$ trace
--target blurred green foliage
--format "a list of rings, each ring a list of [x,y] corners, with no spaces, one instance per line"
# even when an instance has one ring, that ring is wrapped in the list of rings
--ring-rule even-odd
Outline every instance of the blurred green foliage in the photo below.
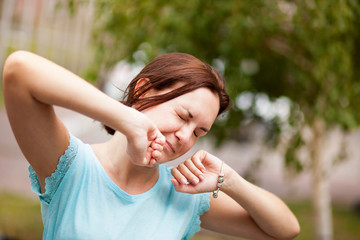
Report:
[[[227,139],[246,122],[261,121],[266,123],[273,138],[268,138],[276,143],[276,136],[284,130],[284,123],[276,116],[270,119],[265,119],[254,110],[256,97],[253,98],[252,106],[245,110],[236,106],[236,100],[242,92],[247,91],[255,95],[264,92],[271,102],[285,95],[291,101],[291,114],[285,123],[293,130],[287,154],[287,163],[301,169],[294,155],[294,149],[302,144],[299,133],[301,126],[312,125],[314,119],[321,119],[329,127],[339,125],[345,129],[350,129],[358,126],[360,119],[360,34],[360,2],[356,0],[301,0],[287,1],[283,0],[271,1],[250,0],[244,1],[230,0],[226,1],[204,0],[185,1],[179,0],[170,1],[160,0],[109,0],[107,1],[95,1],[96,9],[96,21],[94,27],[94,37],[96,49],[96,56],[88,77],[94,79],[99,78],[99,73],[111,67],[115,62],[125,59],[129,61],[146,63],[156,56],[166,52],[187,52],[213,65],[225,76],[229,93],[234,102],[227,115],[213,127],[212,132],[220,143]]]

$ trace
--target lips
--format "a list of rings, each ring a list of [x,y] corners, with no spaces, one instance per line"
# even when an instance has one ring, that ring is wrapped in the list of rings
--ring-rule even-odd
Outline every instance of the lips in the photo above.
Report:
[[[166,141],[165,145],[167,149],[171,152],[175,153],[175,151],[173,147],[170,142]]]

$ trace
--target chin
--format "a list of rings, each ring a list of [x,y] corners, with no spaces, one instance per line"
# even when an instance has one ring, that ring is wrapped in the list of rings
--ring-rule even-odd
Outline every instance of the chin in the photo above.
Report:
[[[179,157],[177,156],[169,156],[165,155],[167,156],[162,155],[158,160],[158,162],[157,160],[158,164],[163,164],[170,161],[174,160]]]

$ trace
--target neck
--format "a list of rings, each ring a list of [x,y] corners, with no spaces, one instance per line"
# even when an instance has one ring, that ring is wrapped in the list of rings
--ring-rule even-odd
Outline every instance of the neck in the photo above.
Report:
[[[135,165],[126,151],[127,147],[127,139],[123,134],[116,132],[115,134],[109,141],[102,144],[92,145],[94,151],[109,177],[124,191],[132,195],[144,193],[153,187],[157,181],[159,176],[159,172],[158,167],[147,167],[143,166]]]

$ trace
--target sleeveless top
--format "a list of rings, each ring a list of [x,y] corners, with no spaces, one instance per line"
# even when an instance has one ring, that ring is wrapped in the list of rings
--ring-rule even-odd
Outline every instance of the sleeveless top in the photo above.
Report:
[[[41,193],[39,181],[32,167],[29,168],[32,189],[39,197],[41,204],[41,213],[44,226],[43,239],[49,240],[54,239],[69,239],[73,240],[82,239],[133,239],[157,239],[172,240],[187,239],[200,230],[200,216],[209,209],[209,194],[191,194],[176,192],[170,180],[171,176],[169,168],[165,165],[159,165],[159,177],[155,185],[149,191],[136,195],[131,195],[125,192],[114,183],[107,174],[89,145],[83,142],[69,133],[69,145],[64,154],[60,157],[57,168],[53,174],[45,179],[46,184],[44,193]]]

